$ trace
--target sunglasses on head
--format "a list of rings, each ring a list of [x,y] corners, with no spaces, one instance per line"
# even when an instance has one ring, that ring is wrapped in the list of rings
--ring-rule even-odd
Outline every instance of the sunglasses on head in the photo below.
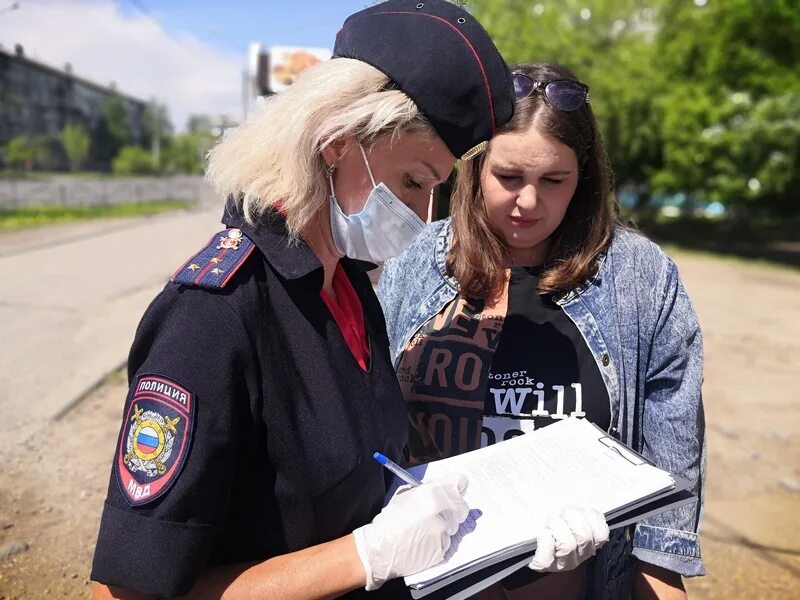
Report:
[[[536,90],[540,90],[545,101],[556,109],[567,112],[571,112],[580,108],[588,99],[589,86],[574,80],[555,80],[547,82],[536,81],[532,77],[515,71],[512,75],[516,102],[533,94]]]

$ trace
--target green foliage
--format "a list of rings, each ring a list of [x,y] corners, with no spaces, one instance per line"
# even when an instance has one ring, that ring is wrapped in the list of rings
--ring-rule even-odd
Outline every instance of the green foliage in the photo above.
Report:
[[[540,0],[510,0],[503,2],[476,0],[471,5],[476,16],[493,36],[508,62],[555,62],[571,68],[590,88],[590,103],[600,123],[613,165],[620,181],[643,182],[648,178],[648,170],[660,160],[656,114],[651,100],[663,85],[663,77],[651,69],[656,12],[652,4],[634,0]]]
[[[173,134],[173,126],[166,106],[161,104],[153,103],[146,108],[143,115],[143,136],[146,142],[150,142],[157,133],[163,141]]]
[[[114,142],[121,147],[132,142],[132,134],[130,121],[124,105],[120,98],[114,97],[105,101],[101,111],[101,118],[105,121],[109,134]]]
[[[70,165],[71,171],[77,171],[83,166],[89,154],[90,146],[90,140],[89,133],[82,125],[74,123],[68,123],[62,130],[60,134],[61,143]]]
[[[205,156],[214,143],[215,137],[209,133],[189,133],[176,135],[171,139],[170,144],[165,153],[164,161],[165,169],[169,172],[192,174],[202,174],[205,166]]]
[[[125,146],[112,161],[112,169],[115,174],[126,175],[143,175],[154,174],[158,171],[155,162],[150,152],[139,147],[133,146]]]
[[[94,157],[99,163],[109,164],[124,146],[131,144],[133,139],[131,124],[125,107],[121,99],[116,96],[105,101],[101,110],[101,117],[93,134]]]
[[[35,167],[44,168],[49,167],[52,160],[52,155],[46,139],[42,136],[29,136],[21,135],[11,139],[5,149],[5,160],[11,169],[21,171],[21,170],[32,171]]]
[[[591,88],[590,100],[603,132],[618,184],[634,184],[649,191],[681,192],[726,204],[730,209],[789,214],[799,214],[797,166],[799,162],[798,97],[800,85],[800,10],[796,0],[634,0],[473,0],[469,6],[491,34],[509,62],[557,62],[573,69]]]
[[[664,0],[657,45],[658,49],[656,66],[675,76],[694,82],[703,87],[746,91],[757,99],[764,95],[800,90],[800,74],[796,68],[800,58],[800,10],[796,0],[709,0],[706,6],[699,8],[684,0]]]
[[[173,132],[173,128],[166,105],[151,103],[144,112],[143,117],[143,145],[152,149],[157,168],[161,168],[164,163],[162,156],[164,149],[169,146]]]
[[[34,161],[36,154],[36,150],[28,136],[18,136],[11,139],[5,149],[5,160],[12,169],[17,170],[32,170]]]
[[[168,211],[188,208],[193,204],[189,201],[181,200],[164,199],[145,202],[120,204],[64,206],[62,205],[28,206],[21,208],[0,208],[0,232],[73,221],[103,218],[134,217],[161,213]]]
[[[716,99],[707,96],[695,97],[690,89],[685,88],[665,100],[665,165],[653,178],[653,187],[667,191],[691,191],[708,199],[726,203],[733,209],[762,212],[767,208],[779,214],[790,214],[797,209],[797,200],[800,196],[800,173],[796,167],[800,162],[800,92],[765,97],[755,102],[747,93],[735,92]]]

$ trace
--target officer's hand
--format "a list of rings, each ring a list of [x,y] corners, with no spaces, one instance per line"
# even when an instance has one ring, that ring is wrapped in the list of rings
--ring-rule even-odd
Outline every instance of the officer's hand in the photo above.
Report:
[[[354,531],[357,551],[367,575],[366,590],[375,590],[389,579],[412,574],[442,561],[449,546],[451,537],[468,515],[469,509],[463,498],[467,485],[466,477],[461,476],[457,478],[432,481],[417,487],[402,486],[383,510],[374,518],[373,522]]]
[[[608,540],[609,530],[603,515],[594,509],[569,507],[547,518],[542,532],[537,541],[537,551],[528,566],[533,570],[547,572],[555,572],[571,570],[595,554]]]

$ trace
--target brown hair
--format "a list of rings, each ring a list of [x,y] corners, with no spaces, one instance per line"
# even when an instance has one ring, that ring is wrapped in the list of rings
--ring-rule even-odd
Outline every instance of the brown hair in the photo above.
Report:
[[[544,271],[539,280],[539,293],[560,296],[583,284],[596,274],[598,257],[609,245],[618,222],[614,203],[611,198],[611,174],[607,158],[594,115],[588,102],[576,111],[566,112],[554,108],[543,99],[539,90],[518,101],[512,120],[499,130],[498,134],[523,132],[534,126],[538,132],[552,137],[575,151],[580,169],[578,185],[561,223],[551,236]],[[485,299],[495,296],[505,283],[505,269],[509,261],[505,240],[489,222],[480,185],[481,175],[492,148],[491,142],[486,153],[469,162],[461,162],[451,202],[454,241],[446,262],[450,273],[459,282],[462,296]],[[520,64],[512,67],[512,71],[521,72],[540,82],[577,78],[570,70],[555,64]]]

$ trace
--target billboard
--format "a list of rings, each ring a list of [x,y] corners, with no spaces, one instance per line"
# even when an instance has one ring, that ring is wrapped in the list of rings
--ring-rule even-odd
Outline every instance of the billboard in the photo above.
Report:
[[[303,70],[320,62],[330,59],[331,50],[323,48],[282,46],[271,46],[268,51],[269,55],[267,85],[267,92],[276,93],[286,89],[294,82],[298,74]]]

